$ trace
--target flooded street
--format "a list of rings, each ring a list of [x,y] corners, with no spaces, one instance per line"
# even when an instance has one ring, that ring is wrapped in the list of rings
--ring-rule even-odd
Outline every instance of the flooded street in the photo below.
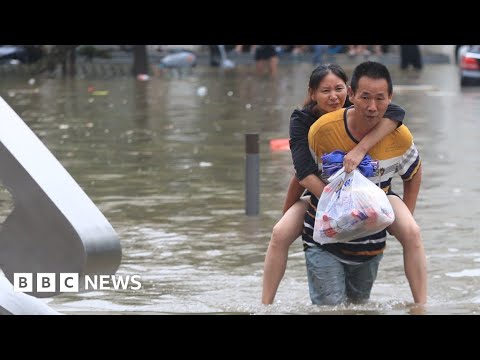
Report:
[[[305,63],[280,66],[278,79],[258,78],[246,64],[230,71],[199,66],[189,75],[168,74],[142,83],[128,77],[105,79],[39,79],[31,85],[23,78],[4,78],[0,85],[0,94],[51,151],[104,214],[118,233],[122,244],[123,258],[117,275],[141,275],[141,290],[98,291],[80,294],[63,294],[44,301],[61,313],[157,314],[409,314],[412,297],[404,274],[401,245],[392,236],[387,239],[387,247],[369,303],[359,306],[319,307],[310,305],[304,255],[300,238],[291,247],[286,273],[272,307],[260,305],[263,263],[272,228],[281,215],[282,204],[293,167],[289,151],[270,151],[269,140],[288,137],[290,113],[303,102],[312,65]],[[480,114],[480,86],[461,89],[455,64],[427,65],[418,77],[403,74],[394,66],[390,66],[394,83],[394,102],[406,109],[405,123],[411,130],[423,161],[423,180],[415,215],[421,228],[427,256],[429,283],[429,296],[426,314],[478,314],[480,310],[480,224],[480,166],[478,133]],[[245,216],[245,133],[260,134],[260,216]],[[8,202],[1,201],[0,215],[9,214]],[[393,189],[401,193],[401,182],[397,180]],[[354,67],[344,66],[349,76]]]

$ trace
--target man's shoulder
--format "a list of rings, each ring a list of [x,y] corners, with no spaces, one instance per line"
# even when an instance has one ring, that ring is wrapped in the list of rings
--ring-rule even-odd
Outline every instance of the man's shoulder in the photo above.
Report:
[[[340,108],[342,109],[339,109],[323,115],[314,123],[310,129],[310,133],[318,132],[321,129],[326,126],[330,125],[339,121],[343,121],[344,114],[345,108]]]
[[[378,158],[401,156],[410,149],[413,143],[413,137],[409,130],[407,126],[402,125],[394,131],[382,139],[374,148],[378,153],[374,156],[380,157]]]
[[[317,121],[331,121],[332,119],[335,120],[339,118],[343,119],[343,115],[346,109],[344,108],[340,108],[340,109],[327,113],[321,116]]]
[[[408,144],[409,147],[412,142],[413,142],[413,135],[405,124],[403,124],[397,128],[392,134],[396,139],[398,141],[404,142]]]

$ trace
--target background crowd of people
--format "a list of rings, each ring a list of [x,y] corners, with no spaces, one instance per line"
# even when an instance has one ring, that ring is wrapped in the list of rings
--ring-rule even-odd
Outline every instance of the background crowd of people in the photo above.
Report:
[[[312,58],[312,64],[317,65],[323,63],[326,55],[339,54],[346,54],[351,57],[358,56],[363,56],[367,57],[371,55],[381,56],[391,51],[390,45],[221,45],[225,50],[226,53],[234,51],[236,53],[251,53],[255,61],[257,73],[261,74],[268,73],[275,76],[278,70],[279,57],[285,54],[297,55],[304,54],[311,54]],[[419,45],[400,45],[399,49],[400,53],[400,66],[402,70],[407,70],[410,65],[416,70],[421,70],[423,65],[421,53]],[[218,45],[209,45],[210,61],[210,66],[220,66],[222,63],[222,48]]]

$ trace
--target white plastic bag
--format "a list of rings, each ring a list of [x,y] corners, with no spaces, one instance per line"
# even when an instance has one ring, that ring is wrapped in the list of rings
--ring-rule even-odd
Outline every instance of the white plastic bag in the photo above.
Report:
[[[395,219],[393,210],[385,192],[364,176],[357,169],[347,174],[343,168],[329,178],[329,183],[324,189],[318,203],[313,234],[313,240],[321,244],[341,242],[345,242],[374,234],[388,227]]]

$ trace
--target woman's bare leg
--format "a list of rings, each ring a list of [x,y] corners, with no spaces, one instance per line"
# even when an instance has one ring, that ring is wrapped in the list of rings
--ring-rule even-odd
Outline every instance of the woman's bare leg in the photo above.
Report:
[[[403,248],[404,268],[415,303],[422,304],[426,303],[427,299],[427,281],[426,260],[424,248],[420,232],[420,229],[410,211],[402,200],[396,196],[388,195],[389,199],[395,214],[395,221],[387,229],[389,233],[396,237],[401,244]]]
[[[291,244],[302,234],[303,228],[304,216],[307,210],[308,205],[308,201],[303,198],[290,207],[290,208],[277,223],[273,229],[271,239],[266,254],[264,266],[263,281],[262,304],[272,304],[274,300],[280,282],[285,272],[288,255],[288,250]]]

